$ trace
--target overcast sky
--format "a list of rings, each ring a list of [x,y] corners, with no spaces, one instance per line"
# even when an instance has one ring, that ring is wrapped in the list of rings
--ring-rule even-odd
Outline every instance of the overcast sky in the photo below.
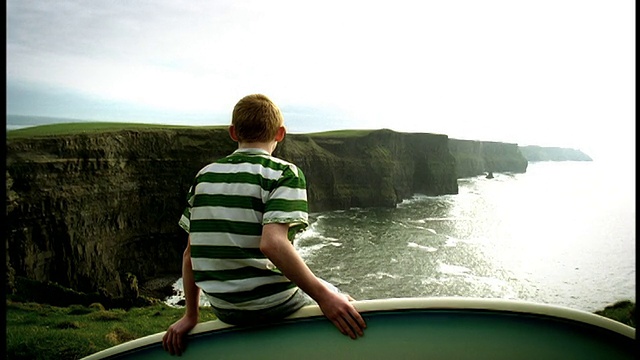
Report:
[[[65,117],[92,120],[138,121],[171,124],[228,125],[233,105],[247,93],[265,93],[282,108],[289,132],[299,133],[341,129],[392,129],[397,131],[439,133],[455,138],[579,148],[593,157],[615,150],[635,152],[635,0],[558,0],[322,1],[153,0],[71,1],[7,0],[7,114]]]

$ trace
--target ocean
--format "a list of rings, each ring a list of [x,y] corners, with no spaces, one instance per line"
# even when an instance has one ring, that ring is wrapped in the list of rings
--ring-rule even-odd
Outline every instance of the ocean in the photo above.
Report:
[[[514,299],[561,306],[592,312],[621,300],[635,301],[635,173],[601,162],[531,162],[525,174],[495,173],[493,180],[480,176],[458,180],[460,194],[437,196],[415,195],[392,208],[359,208],[310,214],[311,226],[295,238],[294,245],[314,273],[359,300],[406,297],[468,297]],[[178,294],[165,300],[174,306],[181,298],[181,279],[173,285]]]

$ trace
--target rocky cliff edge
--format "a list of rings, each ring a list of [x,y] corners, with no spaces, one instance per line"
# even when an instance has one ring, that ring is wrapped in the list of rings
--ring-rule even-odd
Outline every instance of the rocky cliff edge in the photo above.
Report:
[[[7,291],[15,291],[17,278],[53,283],[82,292],[98,292],[115,297],[139,295],[133,283],[168,275],[179,276],[186,235],[176,224],[184,206],[185,195],[195,174],[202,166],[232,152],[236,147],[224,128],[171,128],[173,129],[123,130],[39,137],[7,138],[6,180],[7,222],[6,233]],[[457,178],[482,174],[486,171],[526,172],[527,163],[515,144],[476,142],[449,139],[446,135],[419,133],[400,133],[388,130],[352,131],[314,134],[290,134],[278,147],[274,155],[296,163],[307,176],[310,212],[357,207],[391,207],[416,193],[431,195],[457,194]]]

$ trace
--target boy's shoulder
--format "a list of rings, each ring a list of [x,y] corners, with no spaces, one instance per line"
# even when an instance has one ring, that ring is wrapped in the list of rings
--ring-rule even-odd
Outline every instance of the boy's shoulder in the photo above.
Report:
[[[251,163],[256,164],[260,164],[265,167],[272,168],[275,170],[284,171],[289,170],[297,177],[304,177],[302,170],[292,162],[271,154],[265,150],[259,149],[239,149],[228,155],[215,161],[207,166],[208,167],[215,166],[215,164],[247,164]]]
[[[301,169],[296,165],[292,162],[272,155],[268,155],[270,160],[290,169],[293,174],[297,177],[299,177],[303,176]]]

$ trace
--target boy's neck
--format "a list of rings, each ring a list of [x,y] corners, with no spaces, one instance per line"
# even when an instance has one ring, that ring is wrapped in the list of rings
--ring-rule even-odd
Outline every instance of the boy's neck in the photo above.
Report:
[[[276,140],[271,142],[244,142],[238,143],[238,149],[262,149],[266,151],[271,155],[275,149],[277,144]]]

